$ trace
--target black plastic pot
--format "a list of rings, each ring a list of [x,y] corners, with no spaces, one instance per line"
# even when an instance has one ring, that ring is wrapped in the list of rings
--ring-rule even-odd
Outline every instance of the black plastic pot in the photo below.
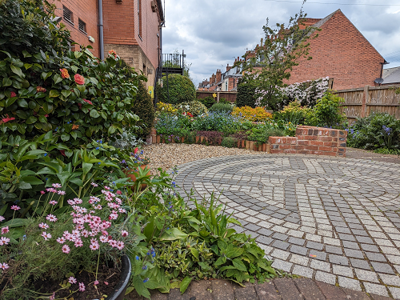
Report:
[[[125,295],[126,290],[128,286],[131,275],[131,263],[129,257],[125,254],[122,258],[122,262],[121,277],[113,292],[107,297],[107,300],[123,300]]]

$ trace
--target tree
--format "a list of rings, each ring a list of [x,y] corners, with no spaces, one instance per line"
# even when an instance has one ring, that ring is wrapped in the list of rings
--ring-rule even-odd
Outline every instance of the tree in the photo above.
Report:
[[[308,41],[311,38],[315,38],[319,35],[313,32],[321,30],[310,26],[306,27],[302,24],[306,16],[301,9],[300,12],[290,19],[288,25],[276,23],[276,28],[270,28],[268,19],[263,29],[265,36],[253,51],[247,51],[242,60],[238,63],[246,74],[245,76],[255,81],[257,86],[256,95],[256,106],[265,106],[276,111],[277,105],[282,99],[282,88],[287,86],[284,80],[288,80],[293,67],[298,65],[300,57],[310,60],[309,51],[310,45]]]

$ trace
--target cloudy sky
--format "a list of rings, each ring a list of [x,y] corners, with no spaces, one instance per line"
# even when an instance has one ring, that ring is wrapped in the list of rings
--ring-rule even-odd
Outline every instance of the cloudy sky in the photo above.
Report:
[[[190,65],[190,75],[196,85],[204,79],[208,78],[220,68],[224,73],[227,63],[232,64],[235,57],[242,56],[247,49],[253,49],[263,36],[262,26],[266,24],[266,19],[269,18],[270,24],[285,23],[301,9],[302,0],[165,0],[166,18],[166,26],[163,30],[163,53],[170,53],[184,50],[187,55],[186,59]],[[303,9],[309,18],[323,18],[339,8],[361,32],[386,60],[390,62],[385,68],[400,66],[400,0],[308,0],[305,4]]]

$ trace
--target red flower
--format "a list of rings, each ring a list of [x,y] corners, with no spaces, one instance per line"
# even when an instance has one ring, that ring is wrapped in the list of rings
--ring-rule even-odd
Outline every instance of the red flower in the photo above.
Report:
[[[40,86],[36,86],[38,87],[36,89],[38,93],[41,92],[45,93],[47,90],[44,88]]]
[[[109,53],[109,55],[111,55],[115,57],[117,56],[117,54],[115,50],[111,50],[107,53]]]
[[[66,156],[65,151],[66,150],[60,150],[61,155]]]
[[[74,79],[77,84],[82,85],[86,82],[85,81],[84,77],[78,74],[75,74]]]
[[[70,78],[70,76],[67,69],[63,68],[64,69],[60,69],[61,73],[61,77],[64,79]]]
[[[7,115],[6,114],[7,118],[3,118],[2,121],[4,123],[6,123],[10,121],[15,120],[15,118],[14,117],[10,117]]]
[[[11,92],[10,98],[11,96],[11,98],[16,97],[16,93],[15,92]]]
[[[139,150],[137,147],[134,149],[134,154],[136,154]]]
[[[93,105],[93,104],[90,100],[84,99],[83,100],[83,101],[91,105]]]
[[[122,195],[122,193],[119,189],[116,193],[119,195]]]

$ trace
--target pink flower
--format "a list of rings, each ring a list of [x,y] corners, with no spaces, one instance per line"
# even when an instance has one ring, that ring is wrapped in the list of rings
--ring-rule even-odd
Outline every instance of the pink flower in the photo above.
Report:
[[[14,205],[10,207],[12,208],[11,209],[15,211],[19,210],[20,209],[22,208],[18,207],[20,206]]]
[[[106,285],[110,284],[108,282],[104,281],[104,284]]]
[[[53,200],[49,202],[49,204],[54,205],[56,205],[58,202],[54,200]]]
[[[104,243],[108,242],[108,238],[106,236],[102,236],[99,238],[102,243]]]
[[[82,247],[83,245],[83,243],[81,239],[77,239],[75,242],[75,244],[74,244],[76,248],[78,247]]]
[[[120,250],[122,250],[124,247],[124,242],[120,241],[118,241],[116,247]]]
[[[7,117],[2,119],[2,123],[7,123],[7,122],[15,120],[15,118],[13,117],[9,117],[7,114]]]
[[[136,147],[134,150],[134,154],[138,154],[136,153],[140,150]]]
[[[38,225],[40,227],[38,228],[47,229],[50,227],[45,223],[41,223]]]
[[[39,192],[43,195],[47,192],[44,191]]]
[[[5,234],[9,232],[9,230],[8,226],[1,228],[1,234]]]
[[[121,232],[122,237],[127,237],[128,236],[128,232],[124,230],[122,231]]]
[[[62,247],[62,251],[67,254],[70,252],[70,247],[67,245],[65,245]]]
[[[9,267],[7,263],[0,263],[0,268],[4,270],[8,269]]]
[[[61,244],[62,244],[67,240],[63,237],[59,237],[58,239],[57,237],[57,242]]]
[[[99,283],[99,281],[97,279],[95,282],[94,280],[94,285],[98,285]]]
[[[12,91],[10,94],[10,96],[11,98],[16,97],[16,93]]]
[[[79,291],[83,292],[84,290],[85,292],[85,287],[84,283],[79,283]]]
[[[57,219],[54,215],[50,214],[48,215],[47,215],[46,219],[50,221],[51,222],[56,222],[57,220]]]
[[[0,216],[0,222],[4,221],[6,219],[2,216]]]
[[[5,245],[7,245],[10,241],[10,239],[5,237],[1,237],[0,240],[0,246]]]
[[[91,105],[93,105],[93,104],[90,100],[84,99],[83,100],[83,101]]]
[[[75,278],[71,276],[70,278],[69,276],[68,282],[72,284],[76,284],[77,282],[76,278]]]
[[[98,249],[99,249],[99,245],[97,244],[92,244],[88,247],[93,251],[94,251]]]
[[[49,300],[55,300],[55,291],[49,298]]]
[[[85,80],[83,76],[79,74],[75,74],[74,78],[75,82],[79,85],[83,85],[85,82]]]
[[[43,236],[45,240],[47,240],[51,238],[52,237],[51,234],[44,232],[41,234]]]
[[[99,185],[94,182],[92,182],[91,185],[95,187],[99,187],[97,186]]]
[[[64,191],[58,191],[57,194],[61,195],[65,195],[67,193]]]
[[[61,184],[57,183],[53,183],[52,186],[54,188],[60,188],[63,186]]]
[[[116,194],[121,195],[122,195],[122,193],[119,189],[116,193]]]

